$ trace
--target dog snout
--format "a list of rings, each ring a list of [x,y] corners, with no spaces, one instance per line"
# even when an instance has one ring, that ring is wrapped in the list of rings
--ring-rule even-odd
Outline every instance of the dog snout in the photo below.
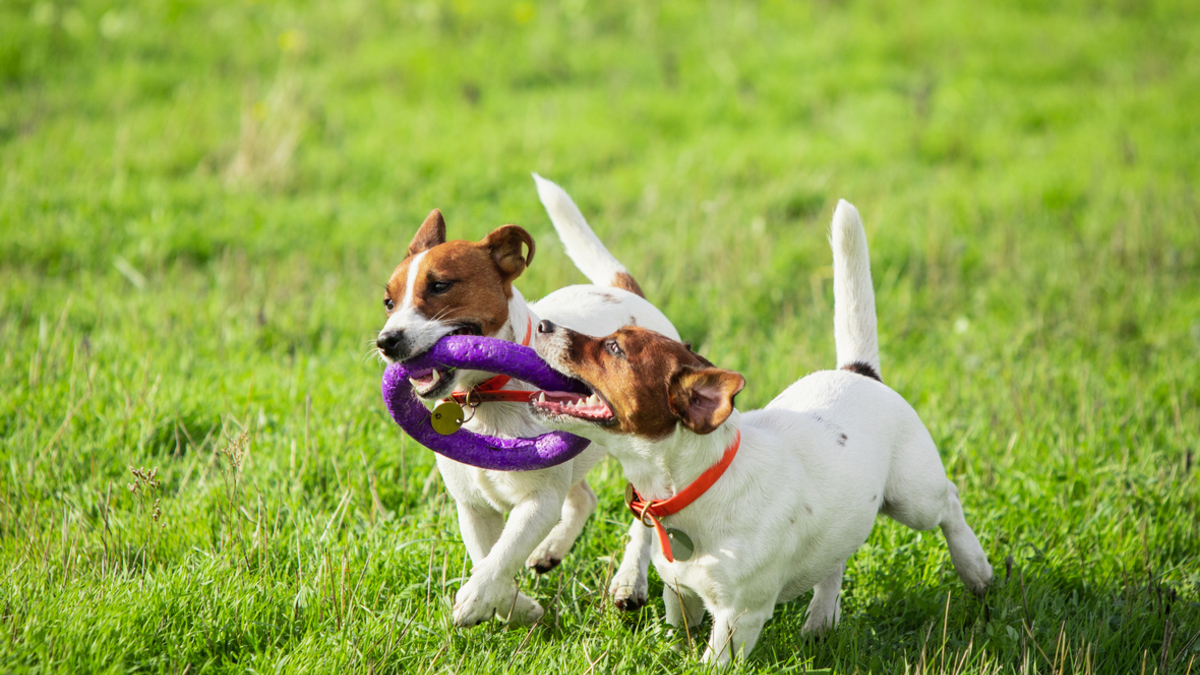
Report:
[[[377,339],[377,346],[384,355],[389,359],[395,361],[403,360],[404,357],[408,356],[408,347],[403,330],[394,330],[381,333]]]
[[[544,334],[548,334],[553,333],[556,329],[556,325],[552,322],[548,320],[541,320],[538,325],[538,333]]]

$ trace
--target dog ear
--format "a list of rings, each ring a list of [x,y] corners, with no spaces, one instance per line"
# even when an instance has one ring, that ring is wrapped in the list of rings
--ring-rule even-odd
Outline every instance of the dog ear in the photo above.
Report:
[[[435,208],[429,214],[415,235],[408,247],[407,255],[412,256],[446,242],[446,226],[440,210]]]
[[[692,431],[701,435],[710,433],[724,423],[733,410],[734,398],[745,386],[745,378],[740,374],[733,371],[711,367],[685,366],[673,374],[668,386],[669,405],[673,413]]]
[[[522,228],[516,225],[508,224],[494,230],[482,241],[482,245],[489,250],[491,256],[506,283],[514,280],[522,273],[531,262],[534,256],[535,246],[533,238]],[[523,246],[528,247],[528,255],[523,255]]]

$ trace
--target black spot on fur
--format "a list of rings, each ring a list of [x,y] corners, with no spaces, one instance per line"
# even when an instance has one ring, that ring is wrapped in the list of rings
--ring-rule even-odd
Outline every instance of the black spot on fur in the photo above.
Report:
[[[837,442],[839,446],[845,446],[848,439],[848,436],[844,433],[840,433],[839,437]]]
[[[876,372],[874,368],[868,364],[861,362],[854,362],[844,366],[841,368],[845,370],[868,377],[877,381],[882,382],[880,375]]]
[[[616,304],[620,302],[620,300],[610,293],[602,292],[595,293],[603,302],[611,304]]]

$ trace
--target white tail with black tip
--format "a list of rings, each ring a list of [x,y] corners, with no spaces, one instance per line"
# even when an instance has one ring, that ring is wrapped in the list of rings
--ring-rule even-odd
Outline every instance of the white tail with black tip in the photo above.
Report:
[[[853,371],[882,381],[878,350],[877,323],[867,243],[861,219],[855,207],[844,200],[839,200],[832,221],[831,245],[833,250],[833,283],[835,304],[834,325],[838,368]]]

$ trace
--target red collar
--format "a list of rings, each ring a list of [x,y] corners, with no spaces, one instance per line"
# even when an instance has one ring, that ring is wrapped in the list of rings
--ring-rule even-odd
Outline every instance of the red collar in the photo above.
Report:
[[[725,451],[721,460],[709,468],[694,481],[670,499],[645,501],[629,483],[629,490],[631,497],[627,503],[632,512],[648,527],[653,526],[656,530],[664,556],[668,562],[673,562],[674,558],[666,531],[659,519],[678,512],[685,508],[701,496],[720,478],[731,463],[739,448],[741,435],[739,430],[734,441]],[[646,522],[647,515],[652,520],[652,524]]]
[[[529,402],[531,394],[538,393],[534,391],[500,391],[511,380],[510,376],[498,375],[477,385],[467,392],[459,391],[452,392],[449,398],[460,405],[477,404],[486,402],[503,401],[510,401]],[[527,330],[521,346],[529,346],[532,333],[532,316],[527,316]]]

